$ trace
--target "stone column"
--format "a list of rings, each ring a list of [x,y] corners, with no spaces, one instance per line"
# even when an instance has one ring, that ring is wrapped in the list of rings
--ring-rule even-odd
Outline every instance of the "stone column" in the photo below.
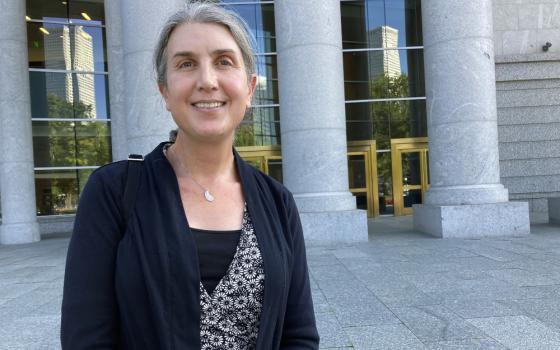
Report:
[[[111,127],[112,153],[113,161],[126,159],[128,155],[127,138],[127,130],[125,100],[125,91],[122,30],[121,7],[121,0],[104,1],[106,31],[109,81],[109,91]]]
[[[414,206],[414,228],[441,237],[463,237],[529,234],[528,204],[519,202],[508,202],[508,191],[500,184],[498,142],[491,0],[454,1],[442,0],[422,0],[422,11],[428,126],[430,161],[430,189],[426,194],[424,205]]]
[[[340,1],[308,0],[284,0],[275,3],[276,40],[278,60],[279,90],[281,121],[281,129],[284,184],[293,192],[299,210],[306,239],[320,242],[339,241],[367,241],[367,213],[356,209],[356,201],[349,191],[346,146],[346,137],[340,9]]]
[[[13,244],[34,242],[40,240],[40,234],[36,216],[36,206],[32,134],[28,64],[26,24],[25,19],[25,1],[0,0],[0,22],[2,26],[0,34],[0,188],[2,223],[0,230],[0,244]]]
[[[144,154],[152,150],[157,144],[169,138],[169,131],[176,127],[171,116],[166,110],[163,100],[159,93],[156,82],[156,75],[153,69],[152,61],[153,51],[161,28],[167,17],[180,8],[185,3],[180,0],[147,1],[121,0],[121,15],[123,48],[125,108],[127,133],[128,152]]]

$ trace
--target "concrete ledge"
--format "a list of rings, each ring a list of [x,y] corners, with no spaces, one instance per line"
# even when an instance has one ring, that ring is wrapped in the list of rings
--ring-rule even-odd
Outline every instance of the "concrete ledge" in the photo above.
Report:
[[[368,242],[367,213],[365,210],[349,210],[345,211],[336,211],[313,213],[300,213],[305,240],[310,243],[317,244],[349,243],[364,242]]]
[[[0,230],[0,244],[20,244],[31,243],[39,241],[40,239],[39,227],[36,221],[31,222],[17,223],[2,223]]]
[[[73,227],[75,215],[62,215],[42,216],[38,216],[37,219],[40,228],[41,236],[50,236],[60,234],[71,234]]]
[[[445,206],[423,205],[414,205],[413,223],[414,229],[441,238],[471,238],[495,236],[518,236],[530,234],[528,202],[503,202],[504,203],[468,205]]]
[[[548,211],[549,223],[554,224],[560,224],[560,197],[556,197],[558,198],[548,198]]]

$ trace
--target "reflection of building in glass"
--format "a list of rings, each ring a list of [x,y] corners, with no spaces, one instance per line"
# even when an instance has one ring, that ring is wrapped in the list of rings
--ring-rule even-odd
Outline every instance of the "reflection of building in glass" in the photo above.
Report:
[[[45,35],[44,41],[45,47],[45,68],[52,69],[71,71],[85,71],[90,72],[94,71],[94,58],[92,37],[83,28],[83,26],[65,26],[49,28],[49,35]],[[86,106],[91,106],[91,116],[96,116],[94,75],[90,74],[60,74],[54,73],[46,75],[46,89],[47,95],[53,94],[70,103],[76,103],[80,102]]]
[[[389,77],[397,77],[401,75],[401,69],[399,51],[395,49],[393,50],[387,50],[369,51],[368,55],[369,75],[370,81],[374,80],[378,77],[385,74]],[[398,30],[389,26],[378,26],[367,33],[369,43],[371,47],[387,49],[385,48],[394,48],[398,47]]]

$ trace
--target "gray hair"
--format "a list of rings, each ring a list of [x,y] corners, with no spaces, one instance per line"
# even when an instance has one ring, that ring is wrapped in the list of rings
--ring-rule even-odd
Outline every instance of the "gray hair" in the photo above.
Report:
[[[248,29],[246,22],[237,14],[213,3],[205,1],[187,1],[184,8],[170,16],[164,25],[160,33],[153,57],[158,83],[164,85],[166,84],[167,61],[167,48],[170,36],[175,28],[180,25],[186,23],[211,23],[220,25],[228,29],[240,49],[248,79],[255,73],[255,60],[252,37]]]

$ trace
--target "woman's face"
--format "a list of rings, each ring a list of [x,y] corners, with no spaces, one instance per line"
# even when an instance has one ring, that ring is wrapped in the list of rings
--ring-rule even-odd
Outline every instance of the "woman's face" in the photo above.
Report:
[[[256,81],[254,74],[249,82],[247,77],[241,52],[229,31],[221,25],[201,23],[189,23],[177,26],[170,36],[167,48],[167,84],[158,86],[166,104],[180,130],[192,139],[201,142],[213,142],[233,137],[234,130],[242,120],[246,109],[250,104]]]

